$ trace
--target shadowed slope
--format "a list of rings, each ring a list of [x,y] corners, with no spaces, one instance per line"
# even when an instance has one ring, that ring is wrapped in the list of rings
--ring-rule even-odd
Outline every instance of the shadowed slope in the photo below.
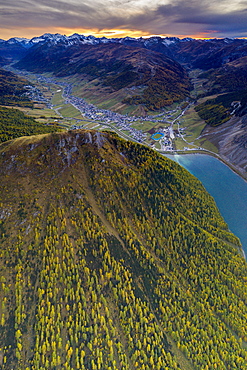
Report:
[[[99,84],[103,87],[108,86],[109,92],[129,88],[134,88],[134,93],[130,90],[125,91],[125,103],[138,104],[142,104],[148,109],[155,110],[171,104],[175,101],[183,100],[188,95],[191,87],[186,70],[179,63],[160,53],[142,48],[128,46],[117,43],[93,45],[81,45],[78,47],[65,48],[60,46],[53,46],[45,45],[31,48],[26,57],[16,64],[17,68],[25,69],[41,73],[45,71],[53,72],[57,76],[66,76],[77,75],[82,76],[87,80],[92,80],[97,79],[97,87]],[[144,91],[138,92],[137,87]]]

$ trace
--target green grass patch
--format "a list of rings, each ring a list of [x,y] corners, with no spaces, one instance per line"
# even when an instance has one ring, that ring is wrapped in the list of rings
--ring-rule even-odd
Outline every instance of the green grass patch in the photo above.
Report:
[[[197,145],[204,148],[217,154],[218,153],[218,149],[214,144],[207,140],[199,139],[200,140],[196,140],[195,143]]]
[[[99,124],[95,122],[91,122],[85,125],[84,126],[83,128],[92,129],[97,125]]]
[[[133,114],[136,110],[137,108],[136,106],[128,105],[123,105],[120,110],[121,114],[129,115]]]
[[[64,123],[60,123],[59,126],[66,129],[70,129],[71,125],[69,122],[62,122]]]
[[[95,103],[100,109],[104,109],[108,110],[109,109],[113,109],[111,108],[115,105],[118,105],[119,104],[119,100],[118,99],[114,97],[115,98],[111,98],[107,100],[105,100],[102,102],[101,102],[97,99]]]
[[[31,109],[26,111],[27,114],[34,117],[45,117],[46,119],[51,118],[58,119],[60,118],[55,111],[51,109],[46,108],[44,109]]]
[[[181,128],[185,128],[185,132],[186,136],[185,137],[187,141],[191,142],[197,139],[200,135],[202,131],[205,126],[205,122],[201,119],[192,106],[191,108],[186,111],[185,115],[181,118],[180,122],[180,126]]]
[[[127,130],[121,130],[120,132],[126,135],[129,135],[131,133]]]
[[[185,147],[191,149],[196,149],[196,146],[194,145],[187,144],[184,140],[180,138],[176,138],[174,144],[175,142],[175,146],[176,150],[184,150]]]
[[[143,130],[144,132],[148,131],[153,128],[156,124],[154,122],[148,121],[143,121],[141,122],[135,122],[132,124],[132,128],[133,127],[139,130]]]
[[[72,106],[73,105],[68,104],[64,104],[59,111],[60,112],[62,116],[67,117],[74,117],[72,118],[78,117],[78,118],[82,117],[82,116],[79,110]]]
[[[52,104],[54,105],[58,105],[63,104],[64,100],[62,96],[62,90],[61,92],[57,92],[53,95],[52,100]]]

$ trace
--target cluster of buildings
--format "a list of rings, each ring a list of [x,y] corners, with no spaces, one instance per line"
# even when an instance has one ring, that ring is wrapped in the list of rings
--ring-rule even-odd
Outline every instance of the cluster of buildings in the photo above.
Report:
[[[141,142],[145,139],[146,135],[142,130],[138,130],[131,126],[134,122],[140,119],[140,117],[132,117],[114,112],[110,110],[102,109],[97,107],[92,104],[87,103],[84,99],[77,97],[71,94],[73,85],[71,84],[63,84],[63,96],[66,104],[70,104],[80,111],[83,116],[91,120],[94,120],[100,123],[105,124],[114,123],[119,130],[124,130],[129,131],[131,136],[137,141]],[[62,86],[61,82],[59,86]]]
[[[35,86],[29,85],[27,85],[24,87],[26,91],[25,95],[29,98],[29,99],[38,103],[42,103],[47,105],[49,104],[48,100],[44,97],[41,91]]]
[[[105,109],[101,109],[93,105],[88,103],[82,98],[72,95],[73,84],[60,81],[54,78],[48,77],[41,75],[36,75],[37,80],[43,84],[52,84],[60,86],[63,92],[62,96],[66,104],[70,104],[76,108],[86,118],[100,124],[115,125],[119,131],[127,131],[129,136],[130,136],[135,140],[142,143],[148,135],[141,130],[133,127],[133,123],[140,121],[145,122],[145,121],[154,122],[154,124],[160,123],[164,124],[165,121],[171,117],[174,111],[167,112],[164,118],[164,112],[152,116],[142,117],[134,116],[130,116],[118,113]],[[45,103],[48,108],[54,108],[50,101],[44,97],[41,91],[36,86],[26,85],[27,93],[30,99],[39,103]],[[173,150],[173,141],[175,134],[171,126],[162,129],[164,135],[159,141],[162,150]],[[81,128],[81,125],[75,125],[71,128]],[[29,74],[27,71],[25,75]],[[155,147],[154,143],[153,147]]]

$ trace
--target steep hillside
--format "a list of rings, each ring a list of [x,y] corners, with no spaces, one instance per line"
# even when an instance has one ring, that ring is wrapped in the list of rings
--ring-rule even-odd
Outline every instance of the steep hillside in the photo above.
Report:
[[[29,85],[29,83],[26,79],[18,77],[17,75],[11,72],[0,69],[0,105],[10,105],[31,107],[34,105],[27,96],[27,92],[26,85]]]
[[[213,143],[218,149],[220,155],[225,158],[240,169],[243,174],[246,175],[247,161],[246,147],[247,145],[246,124],[247,110],[247,92],[246,88],[247,78],[247,69],[246,67],[247,57],[242,57],[227,63],[222,67],[204,72],[199,75],[203,92],[198,96],[203,98],[202,102],[194,108],[207,125],[201,133],[201,139],[206,139]],[[206,95],[209,98],[206,100]]]
[[[142,47],[159,52],[170,57],[190,69],[201,68],[199,69],[208,70],[214,68],[218,68],[229,62],[247,55],[247,43],[245,39],[213,39],[205,40],[188,38],[182,39],[173,37],[169,38],[156,37],[152,37],[148,39],[138,39],[131,42],[131,46],[137,44]],[[124,39],[120,42],[128,43],[128,41]]]
[[[14,61],[17,61],[24,57],[26,53],[26,48],[18,42],[10,42],[2,40],[0,40],[0,56],[4,58],[6,63],[4,64],[8,64]]]
[[[208,70],[214,68],[218,68],[224,65],[229,62],[237,59],[247,55],[247,45],[246,40],[236,39],[222,39],[200,40],[195,40],[191,39],[179,44],[179,48],[177,48],[177,54],[176,59],[187,64],[191,68],[199,68],[204,70]]]
[[[36,370],[66,369],[165,370],[181,369],[202,370],[247,369],[247,324],[247,290],[246,286],[247,266],[240,252],[239,240],[229,232],[212,199],[197,180],[178,165],[143,146],[122,140],[113,134],[78,130],[71,132],[20,138],[0,145],[0,227],[1,243],[0,276],[0,363],[1,369]]]
[[[3,107],[0,107],[0,142],[4,142],[9,140],[23,136],[28,136],[40,134],[45,134],[60,131],[55,121],[52,125],[46,125],[37,121],[33,118],[16,109]]]
[[[246,90],[247,76],[247,68],[246,64],[247,60],[247,57],[243,57],[238,59],[233,62],[226,63],[223,67],[215,69],[210,69],[209,71],[201,73],[199,76],[203,81],[203,87],[207,95],[217,94],[229,92],[239,93],[240,97],[234,100],[241,100],[241,93]]]
[[[241,117],[234,117],[222,124],[218,127],[212,126],[207,125],[202,132],[201,137],[203,139],[209,140],[218,148],[220,156],[224,158],[237,167],[240,172],[245,176],[247,171],[247,135],[246,131],[247,125],[247,114]]]
[[[233,114],[238,117],[244,116],[247,112],[247,90],[243,90],[220,95],[215,98],[211,98],[200,104],[195,107],[195,109],[198,113],[201,118],[205,120],[205,122],[211,126],[217,126],[229,120]]]
[[[190,84],[187,73],[181,65],[173,60],[159,53],[141,48],[126,46],[119,43],[109,43],[107,44],[73,46],[65,48],[59,45],[43,45],[31,48],[26,57],[16,64],[17,68],[22,68],[36,72],[42,72],[46,71],[53,72],[56,76],[81,75],[90,80],[97,79],[98,84],[109,87],[110,91],[117,91],[121,89],[128,88],[125,93],[124,103],[137,104],[141,104],[151,111],[171,104],[175,101],[181,100],[189,95]]]
[[[9,62],[8,61],[6,58],[5,58],[1,56],[0,57],[0,67],[1,67]]]

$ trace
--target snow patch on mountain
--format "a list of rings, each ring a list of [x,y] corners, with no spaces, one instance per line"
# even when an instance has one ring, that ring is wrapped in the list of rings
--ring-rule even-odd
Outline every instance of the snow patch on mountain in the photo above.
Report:
[[[175,43],[175,41],[174,40],[166,39],[162,41],[162,44],[168,46]]]
[[[58,34],[45,33],[44,35],[30,39],[17,37],[9,39],[8,41],[0,40],[1,43],[6,43],[10,45],[20,44],[26,48],[29,48],[40,43],[44,44],[45,42],[49,45],[56,45],[58,44],[62,46],[67,47],[75,45],[92,45],[112,43],[117,43],[126,44],[133,43],[142,44],[147,48],[153,45],[158,44],[162,44],[167,47],[168,47],[177,43],[192,41],[195,39],[189,38],[180,39],[176,37],[168,37],[154,36],[147,38],[135,38],[131,37],[117,38],[108,38],[104,37],[100,38],[95,38],[97,37],[91,35],[85,36],[81,34],[75,33],[69,36]],[[227,38],[223,40],[226,44],[229,43],[234,42],[235,39]],[[214,39],[209,39],[207,40],[196,40],[203,42],[207,41],[209,42]]]

